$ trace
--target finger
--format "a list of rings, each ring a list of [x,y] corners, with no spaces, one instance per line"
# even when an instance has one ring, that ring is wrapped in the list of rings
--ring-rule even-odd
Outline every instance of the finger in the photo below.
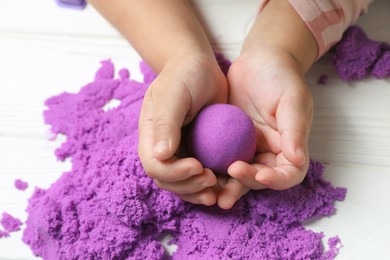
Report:
[[[257,131],[257,135],[256,150],[259,153],[264,153],[270,151],[271,151],[275,154],[277,154],[281,152],[280,141],[280,133],[271,127],[262,125],[259,129],[255,130]]]
[[[140,112],[139,120],[138,125],[138,151],[140,158],[142,162],[147,158],[153,157],[153,143],[152,120],[152,105],[151,101],[150,96],[147,91],[144,98]]]
[[[199,175],[203,172],[203,168],[199,161],[193,158],[186,158],[180,159],[174,156],[169,159],[164,161],[160,161],[154,158],[150,158],[146,164],[144,164],[144,168],[146,172],[151,178],[156,179],[160,181],[167,182],[172,182],[183,181],[195,175]]]
[[[203,167],[200,162],[193,158],[189,158],[179,159],[174,156],[167,160],[163,161],[157,160],[154,156],[153,152],[154,146],[152,120],[152,102],[149,95],[146,95],[142,105],[139,122],[139,141],[138,148],[139,156],[145,171],[150,177],[163,181],[175,182],[184,180],[194,175],[202,173]]]
[[[292,187],[302,182],[304,178],[307,171],[307,167],[301,168],[297,167],[293,165],[284,165],[273,168],[265,167],[260,169],[257,173],[255,178],[258,182],[263,184],[269,188],[276,190],[284,190]]]
[[[259,165],[256,167],[247,163],[242,161],[237,161],[232,164],[228,169],[228,173],[231,177],[235,179],[245,187],[250,189],[257,190],[266,188],[266,187],[263,183],[259,183],[256,179],[256,175],[259,169],[257,167],[264,167],[266,166],[261,166]]]
[[[208,187],[216,185],[217,179],[215,175],[212,171],[208,169],[204,169],[203,173],[198,175],[193,176],[185,180],[176,182],[166,182],[155,179],[156,184],[159,188],[173,192],[177,194],[189,194],[198,192]]]
[[[215,190],[211,187],[210,187],[198,192],[190,194],[179,194],[178,197],[179,197],[183,200],[194,204],[202,204],[207,206],[211,206],[215,204],[217,201],[217,194]]]
[[[249,189],[245,187],[238,181],[232,178],[229,178],[226,184],[221,190],[218,196],[217,201],[218,206],[223,209],[230,209],[234,204],[237,201],[245,194],[249,191]]]
[[[165,160],[174,155],[178,148],[180,142],[182,126],[187,113],[188,113],[191,102],[191,97],[187,90],[177,82],[169,83],[170,84],[169,88],[163,88],[167,86],[155,86],[151,92],[152,106],[152,122],[154,149],[153,153],[154,157],[160,160]]]
[[[262,165],[273,168],[277,166],[276,158],[277,158],[275,154],[272,152],[263,152],[265,153],[260,153],[255,156],[254,162],[257,166],[257,164]]]
[[[281,135],[281,146],[282,152],[289,161],[296,166],[303,166],[308,160],[308,149],[307,149],[313,113],[311,94],[295,93],[292,95],[283,96],[276,114],[278,129]],[[301,84],[305,84],[303,81]]]

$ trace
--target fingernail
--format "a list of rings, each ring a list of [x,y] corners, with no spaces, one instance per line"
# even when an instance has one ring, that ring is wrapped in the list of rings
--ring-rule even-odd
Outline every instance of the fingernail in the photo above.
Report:
[[[155,146],[154,151],[157,154],[164,154],[169,148],[168,141],[166,140],[161,140],[157,142]]]
[[[203,169],[196,168],[192,168],[189,170],[189,174],[192,176],[193,175],[197,175],[202,173],[203,171]]]

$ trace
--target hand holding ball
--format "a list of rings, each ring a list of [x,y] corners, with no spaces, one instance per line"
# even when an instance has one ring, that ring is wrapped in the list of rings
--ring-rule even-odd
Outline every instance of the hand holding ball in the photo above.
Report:
[[[214,173],[226,174],[229,166],[234,162],[238,160],[249,162],[253,159],[256,148],[256,131],[252,121],[248,115],[238,107],[227,104],[214,104],[202,109],[189,127],[188,140],[188,146],[190,154],[200,161],[205,168],[210,168]]]

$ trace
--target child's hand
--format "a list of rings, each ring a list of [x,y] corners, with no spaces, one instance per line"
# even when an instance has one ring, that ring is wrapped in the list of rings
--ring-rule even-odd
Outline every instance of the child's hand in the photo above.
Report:
[[[159,187],[176,193],[184,200],[194,203],[210,205],[216,203],[217,183],[216,176],[209,170],[204,169],[198,161],[192,158],[179,158],[177,154],[181,140],[181,130],[183,126],[189,123],[203,106],[216,102],[221,103],[227,102],[227,84],[226,79],[218,66],[209,40],[190,3],[182,0],[159,1],[151,0],[130,0],[126,1],[116,0],[109,1],[101,0],[91,0],[91,2],[126,38],[155,72],[159,74],[146,93],[140,115],[139,128],[139,156],[147,174],[154,179]]]
[[[231,165],[228,170],[229,174],[244,186],[250,189],[257,189],[270,188],[279,190],[289,188],[301,182],[306,174],[309,162],[308,147],[308,141],[312,120],[313,109],[312,98],[304,79],[302,70],[297,62],[289,53],[277,48],[264,48],[263,50],[257,49],[256,53],[244,53],[231,67],[228,76],[230,88],[229,102],[242,108],[252,119],[257,129],[257,151],[254,163],[252,165],[239,161]]]
[[[302,181],[307,171],[309,162],[308,147],[308,139],[311,127],[313,109],[312,98],[303,76],[316,59],[318,50],[316,42],[308,27],[287,0],[281,1],[269,1],[258,16],[245,41],[239,58],[232,65],[228,73],[229,91],[229,102],[242,108],[252,119],[257,129],[257,152],[253,165],[238,160],[229,167],[228,172],[232,179],[241,185],[235,185],[235,190],[256,189],[270,188],[275,189],[286,189],[295,185]],[[218,198],[218,204],[232,205],[234,197],[223,187]]]
[[[217,178],[211,170],[203,168],[200,162],[193,158],[181,158],[177,156],[181,140],[181,128],[191,122],[202,107],[212,103],[227,103],[227,83],[225,77],[219,68],[214,57],[202,54],[193,54],[182,57],[174,57],[166,64],[145,95],[140,115],[139,128],[139,155],[146,172],[153,179],[160,188],[176,193],[179,197],[186,201],[198,204],[212,205],[216,203],[217,193]]]

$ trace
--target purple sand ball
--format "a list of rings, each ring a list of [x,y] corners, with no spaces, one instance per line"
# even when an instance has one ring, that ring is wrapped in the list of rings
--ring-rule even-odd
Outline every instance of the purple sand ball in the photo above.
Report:
[[[190,126],[188,136],[188,146],[190,154],[200,161],[205,168],[209,168],[216,173],[225,174],[229,166],[234,162],[238,160],[249,162],[253,159],[256,148],[256,131],[253,123],[249,116],[238,107],[226,104],[215,104],[204,108],[201,110]]]

